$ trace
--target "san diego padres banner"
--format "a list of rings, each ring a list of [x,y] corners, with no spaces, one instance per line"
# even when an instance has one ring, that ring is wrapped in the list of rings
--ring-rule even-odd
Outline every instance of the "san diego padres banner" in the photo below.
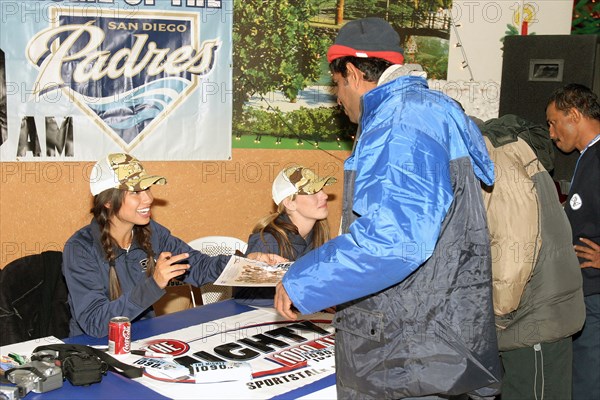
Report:
[[[108,0],[76,1],[44,0],[32,1],[0,0],[0,161],[93,161],[110,152],[129,152],[144,160],[209,160],[228,159],[231,155],[231,111],[232,107],[231,66],[231,43],[233,0]]]

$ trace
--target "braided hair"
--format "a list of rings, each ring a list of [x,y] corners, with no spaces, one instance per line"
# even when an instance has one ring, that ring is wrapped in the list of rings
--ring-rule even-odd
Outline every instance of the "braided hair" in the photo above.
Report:
[[[111,301],[116,299],[121,296],[122,292],[119,280],[115,268],[116,250],[119,246],[117,242],[110,234],[111,218],[117,215],[123,203],[126,194],[126,190],[116,189],[108,189],[95,196],[91,211],[95,221],[99,224],[101,235],[101,244],[110,267],[109,272],[109,296]],[[149,277],[154,273],[155,262],[154,261],[154,254],[151,243],[151,232],[149,224],[145,225],[135,225],[133,229],[132,236],[139,244],[148,256],[148,263],[146,272]]]

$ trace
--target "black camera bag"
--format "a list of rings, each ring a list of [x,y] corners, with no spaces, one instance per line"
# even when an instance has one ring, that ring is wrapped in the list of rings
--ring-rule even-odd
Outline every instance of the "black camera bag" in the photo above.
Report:
[[[53,344],[36,347],[33,352],[45,350],[53,350],[59,353],[57,359],[61,361],[63,374],[74,386],[87,385],[101,381],[103,376],[107,370],[114,372],[129,378],[137,378],[143,376],[143,368],[136,367],[122,362],[109,355],[104,351],[89,346],[74,344]]]
[[[81,352],[72,352],[65,357],[62,361],[62,369],[64,377],[70,381],[73,386],[80,386],[89,385],[95,383],[101,382],[103,376],[106,372],[108,368],[108,364],[96,356]]]

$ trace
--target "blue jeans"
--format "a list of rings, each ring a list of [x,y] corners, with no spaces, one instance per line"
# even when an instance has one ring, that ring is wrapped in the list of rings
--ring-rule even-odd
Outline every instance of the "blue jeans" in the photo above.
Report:
[[[586,318],[584,326],[580,332],[573,336],[573,400],[579,400],[600,399],[600,294],[595,294],[584,297],[586,308]]]

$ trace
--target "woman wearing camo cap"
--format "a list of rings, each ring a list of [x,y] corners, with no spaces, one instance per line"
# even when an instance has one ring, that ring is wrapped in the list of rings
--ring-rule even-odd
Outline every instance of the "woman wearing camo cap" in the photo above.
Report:
[[[180,239],[172,235],[168,229],[151,219],[151,206],[154,199],[150,189],[152,185],[166,185],[166,179],[161,176],[148,174],[138,160],[129,154],[115,153],[105,157],[95,164],[90,181],[90,187],[94,200],[92,210],[93,218],[90,224],[77,231],[66,243],[63,253],[63,271],[69,291],[69,302],[72,315],[70,323],[70,336],[85,334],[98,337],[107,336],[110,318],[123,315],[132,321],[155,316],[151,306],[165,294],[165,288],[171,279],[177,278],[197,286],[216,281],[229,259],[229,255],[211,257],[193,249]],[[270,261],[269,255],[253,254],[248,258],[258,258],[264,261]],[[271,261],[284,261],[279,257],[273,257]]]
[[[254,228],[249,238],[246,254],[260,252],[277,254],[291,261],[295,260],[311,250],[324,244],[330,237],[328,222],[328,196],[323,190],[324,186],[330,185],[336,182],[335,178],[330,176],[323,178],[319,177],[313,170],[296,164],[279,172],[272,185],[272,197],[277,207],[277,211],[260,219]],[[234,297],[240,302],[257,306],[272,306],[275,289],[270,287],[240,287],[234,289]]]

